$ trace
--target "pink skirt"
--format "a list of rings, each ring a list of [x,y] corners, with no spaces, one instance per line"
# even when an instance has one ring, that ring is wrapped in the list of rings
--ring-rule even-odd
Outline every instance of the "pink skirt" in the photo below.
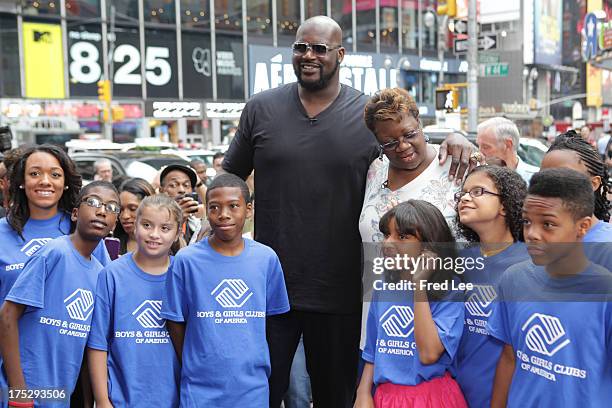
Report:
[[[467,408],[467,404],[461,391],[458,385],[447,371],[444,376],[427,381],[415,386],[398,385],[390,383],[381,384],[377,387],[374,398],[374,403],[376,408],[433,408],[437,407],[450,408]]]

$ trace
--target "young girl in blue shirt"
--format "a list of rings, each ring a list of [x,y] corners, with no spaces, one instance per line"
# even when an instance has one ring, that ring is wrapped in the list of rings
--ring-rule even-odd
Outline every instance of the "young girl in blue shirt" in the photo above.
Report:
[[[394,268],[387,272],[386,281],[400,284],[408,290],[389,290],[376,292],[368,316],[366,345],[363,355],[366,364],[357,393],[356,408],[427,407],[467,407],[459,387],[448,373],[461,338],[464,312],[460,294],[455,295],[450,291],[430,290],[424,283],[447,283],[459,281],[452,268],[426,267],[435,258],[455,260],[454,239],[444,217],[434,205],[421,200],[409,200],[393,208],[380,219],[379,227],[384,236],[384,255],[389,259],[398,255],[420,260],[423,267],[410,270]],[[376,394],[372,397],[372,385],[376,384]]]
[[[0,219],[0,294],[0,305],[6,296],[26,263],[40,248],[53,239],[70,233],[71,229],[70,213],[75,206],[82,182],[73,162],[63,150],[56,146],[45,144],[25,149],[10,171],[10,206],[7,217]],[[94,252],[94,256],[104,265],[110,261],[104,245],[100,244]]]
[[[134,231],[137,247],[133,253],[126,254],[110,264],[101,272],[98,281],[95,306],[87,351],[92,387],[97,408],[124,407],[178,407],[178,384],[179,364],[163,319],[160,314],[166,275],[172,260],[169,254],[172,244],[178,240],[182,218],[181,209],[175,201],[164,194],[159,194],[143,198],[136,212]]]
[[[2,394],[0,401],[14,407],[34,407],[33,397],[38,397],[37,406],[69,407],[69,396],[74,389],[79,374],[93,311],[97,277],[102,266],[92,254],[101,241],[115,225],[120,208],[118,193],[111,183],[96,181],[83,188],[76,199],[78,203],[72,211],[71,220],[77,224],[74,233],[60,237],[48,243],[26,265],[8,294],[0,310],[0,352],[2,356],[2,366],[0,370],[0,387]]]
[[[472,258],[481,257],[480,267],[468,268],[464,274],[465,281],[473,284],[473,288],[465,293],[465,325],[456,360],[456,378],[470,407],[489,407],[493,386],[496,365],[503,348],[503,342],[489,336],[485,326],[492,311],[493,303],[498,301],[496,287],[504,271],[511,266],[529,259],[527,250],[522,238],[522,205],[527,193],[527,186],[519,174],[509,168],[489,165],[476,167],[466,178],[461,191],[455,194],[458,226],[463,236],[475,245],[463,251],[462,256]]]

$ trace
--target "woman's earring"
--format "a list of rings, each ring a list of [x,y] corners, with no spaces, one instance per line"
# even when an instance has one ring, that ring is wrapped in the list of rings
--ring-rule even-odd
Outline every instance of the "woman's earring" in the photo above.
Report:
[[[379,156],[378,158],[381,162],[383,159],[383,150],[382,147],[379,151]]]
[[[24,189],[24,186],[22,185],[19,186],[20,189]]]
[[[64,189],[64,190],[68,190],[69,188],[69,186],[65,186]]]
[[[426,136],[425,134],[424,139],[427,144],[430,140],[430,137],[427,135]]]

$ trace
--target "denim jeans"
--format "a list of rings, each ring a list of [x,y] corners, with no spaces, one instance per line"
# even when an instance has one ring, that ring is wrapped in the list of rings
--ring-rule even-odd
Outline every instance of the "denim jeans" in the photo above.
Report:
[[[310,408],[311,404],[311,396],[310,379],[307,371],[304,350],[303,339],[301,337],[292,363],[289,384],[289,388],[284,399],[284,408]]]

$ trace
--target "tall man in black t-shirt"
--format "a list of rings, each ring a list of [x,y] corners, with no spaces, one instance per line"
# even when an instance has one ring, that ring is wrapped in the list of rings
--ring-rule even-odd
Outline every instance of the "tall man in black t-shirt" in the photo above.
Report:
[[[351,406],[356,382],[361,318],[361,242],[358,225],[369,165],[379,154],[378,143],[364,124],[363,111],[368,98],[360,92],[339,82],[339,66],[345,56],[340,26],[330,18],[319,16],[305,21],[297,31],[293,63],[298,82],[257,94],[246,105],[241,117],[239,127],[222,165],[225,170],[245,178],[255,169],[256,210],[255,215],[255,239],[273,248],[279,255],[284,272],[292,310],[285,314],[268,318],[267,331],[272,369],[270,380],[270,407],[278,408],[288,386],[290,368],[299,339],[303,335],[306,358],[316,408],[342,408]],[[441,149],[455,152],[453,162],[457,168],[461,157],[460,174],[465,171],[472,146],[463,137]]]

